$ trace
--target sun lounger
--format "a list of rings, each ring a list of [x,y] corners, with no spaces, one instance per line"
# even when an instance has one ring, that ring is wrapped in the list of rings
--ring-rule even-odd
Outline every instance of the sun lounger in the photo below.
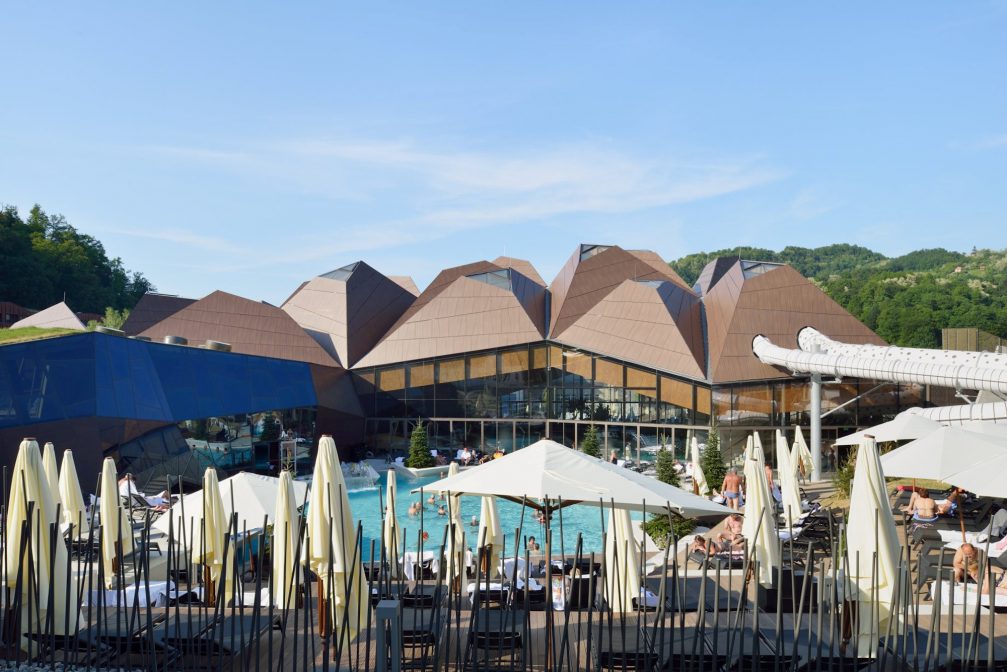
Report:
[[[522,610],[500,609],[477,609],[472,613],[465,651],[465,669],[524,669],[526,615]]]
[[[154,667],[161,669],[178,659],[178,651],[172,647],[153,640],[148,636],[150,627],[156,627],[165,617],[164,612],[151,612],[146,609],[108,609],[83,607],[82,618],[92,615],[90,625],[86,624],[74,633],[63,635],[40,634],[34,638],[47,653],[42,654],[41,658],[48,658],[59,652],[68,660],[100,666],[114,662],[127,667],[135,667],[139,661],[154,662]]]
[[[595,661],[595,668],[599,670],[624,670],[647,671],[663,669],[662,658],[654,641],[654,633],[645,626],[641,627],[639,620],[631,617],[625,621],[616,621],[606,622],[592,632],[592,651]],[[667,644],[669,658],[672,645],[670,639]],[[690,669],[676,666],[669,669]]]
[[[181,669],[216,666],[220,661],[230,661],[251,652],[255,644],[263,635],[280,626],[280,620],[277,615],[270,619],[267,614],[258,613],[230,615],[215,619],[212,614],[202,615],[194,612],[191,616],[182,612],[171,616],[155,627],[152,636],[153,642],[175,648],[184,659],[180,664]]]
[[[987,664],[990,647],[990,641],[985,635],[959,632],[954,633],[944,632],[933,634],[924,628],[914,628],[903,634],[889,638],[882,638],[882,644],[901,665],[901,669],[922,670],[956,670],[969,669],[979,671],[988,670]],[[993,646],[993,670],[1007,670],[1007,662],[1004,651],[999,647]]]
[[[401,639],[403,650],[403,667],[408,669],[421,668],[431,668],[437,658],[437,648],[446,625],[446,621],[440,609],[425,609],[403,608],[400,615],[401,621]]]

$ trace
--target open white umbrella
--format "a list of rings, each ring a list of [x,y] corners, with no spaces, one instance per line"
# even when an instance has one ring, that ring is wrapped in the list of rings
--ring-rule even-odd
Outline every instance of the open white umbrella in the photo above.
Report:
[[[382,537],[386,555],[390,566],[390,574],[391,578],[397,578],[399,574],[398,554],[401,548],[400,541],[400,532],[396,516],[397,490],[396,473],[394,469],[388,469],[386,473],[387,483],[387,488],[385,504],[385,512],[382,529]]]
[[[106,587],[111,588],[115,582],[120,560],[133,553],[134,545],[132,528],[126,512],[121,505],[116,467],[113,458],[104,458],[101,478],[99,520],[101,527],[101,547]]]
[[[594,458],[550,440],[543,440],[485,464],[424,486],[424,491],[445,492],[468,495],[494,495],[520,504],[525,497],[532,508],[554,510],[560,498],[564,506],[579,503],[597,506],[601,505],[632,510],[646,510],[653,513],[667,513],[668,509],[686,518],[725,516],[731,513],[730,509],[658,480]]]
[[[498,515],[495,497],[491,495],[483,495],[481,503],[481,510],[477,535],[477,548],[484,549],[487,559],[486,571],[491,576],[495,575],[499,564],[504,540]]]
[[[262,528],[264,521],[268,524],[272,523],[280,490],[280,478],[242,472],[218,482],[225,519],[231,522],[232,514],[237,513],[237,532]],[[167,512],[152,523],[152,528],[167,534],[169,530],[169,521],[174,517],[173,532],[176,537],[180,537],[183,523],[187,534],[190,529],[198,535],[199,521],[203,515],[204,497],[201,489],[184,496],[181,501],[175,503]],[[298,508],[304,504],[308,488],[307,484],[301,481],[292,480],[293,498]]]
[[[234,544],[227,545],[227,537],[232,533],[231,522],[225,510],[215,469],[211,467],[204,472],[202,495],[203,502],[201,519],[196,521],[191,533],[193,538],[192,561],[197,564],[202,564],[207,571],[208,601],[213,605],[223,583],[225,603],[231,599],[235,592],[235,581],[233,574],[235,548]]]
[[[925,437],[912,441],[880,457],[880,463],[887,477],[906,477],[936,480],[961,485],[953,479],[954,474],[997,457],[1007,456],[1007,439],[969,431],[956,427],[939,427]]]
[[[850,446],[859,445],[864,437],[872,436],[876,442],[885,443],[918,439],[927,436],[941,426],[935,421],[913,413],[904,412],[899,414],[892,420],[861,431],[856,432],[840,438],[834,444],[838,446],[843,445]]]
[[[298,511],[298,502],[294,488],[294,482],[289,471],[281,471],[275,508],[272,518],[273,529],[272,536],[272,564],[273,596],[275,605],[281,608],[295,608],[297,605],[294,597],[300,584],[300,563],[296,563],[300,518]]]
[[[958,470],[948,474],[944,481],[981,496],[1000,498],[1007,497],[1007,483],[1004,479],[1004,475],[1007,471],[1007,444],[1002,439],[999,444],[1001,451],[983,459],[979,458],[974,452],[970,452],[971,457],[964,457],[956,462]]]
[[[86,507],[71,449],[66,449],[64,453],[60,469],[58,483],[61,501],[63,506],[62,511],[62,521],[64,525],[73,525],[79,534],[89,522],[86,515]]]
[[[319,578],[319,589],[324,605],[320,610],[319,630],[323,633],[331,631],[340,636],[345,626],[349,639],[356,636],[364,622],[367,607],[365,578],[363,572],[359,548],[356,543],[356,527],[354,523],[335,443],[331,436],[323,435],[319,442],[308,506],[308,540],[305,561]],[[331,624],[324,618],[323,614],[331,618]]]
[[[866,439],[859,447],[850,497],[850,508],[846,540],[849,563],[845,573],[857,591],[857,602],[859,614],[858,639],[858,657],[873,656],[881,633],[885,633],[892,597],[896,586],[900,546],[884,480],[885,474],[873,441]],[[875,609],[879,609],[880,617],[875,616]]]
[[[75,589],[66,590],[68,566],[68,550],[60,535],[56,532],[55,545],[51,544],[53,526],[58,526],[55,501],[49,488],[37,442],[26,437],[21,443],[11,475],[11,485],[5,514],[6,532],[6,545],[3,550],[7,569],[5,580],[7,588],[12,591],[18,586],[19,575],[22,594],[21,631],[39,632],[51,615],[54,633],[61,635],[76,631],[79,614]],[[23,541],[22,528],[28,518],[28,506],[32,508],[29,534]],[[27,542],[22,554],[22,541]],[[53,598],[48,597],[52,586]]]
[[[452,494],[449,499],[450,517],[449,524],[453,529],[453,535],[449,530],[448,541],[448,577],[452,580],[464,574],[465,532],[461,514],[461,496]],[[460,471],[457,462],[453,462],[449,465],[448,477],[456,476]]]
[[[742,533],[755,552],[755,559],[758,563],[760,583],[765,586],[773,585],[775,569],[781,566],[778,534],[774,515],[775,503],[770,492],[765,473],[765,464],[761,443],[756,442],[752,451],[752,457],[745,461],[744,471],[746,482],[746,497]]]
[[[782,430],[777,430],[776,437],[776,451],[784,517],[790,527],[801,516],[802,508],[800,494],[797,482],[797,471],[791,461],[786,438]]]
[[[633,599],[640,599],[641,585],[639,549],[633,533],[630,512],[625,509],[611,509],[609,513],[605,549],[605,574],[607,601],[612,610],[616,612],[626,612],[633,611]]]
[[[57,505],[61,503],[59,484],[59,473],[55,453],[55,448],[53,442],[47,442],[44,446],[42,456],[42,461],[45,474],[50,490]]]
[[[693,436],[691,442],[691,457],[693,464],[693,481],[696,485],[697,491],[699,495],[705,497],[709,495],[711,491],[701,464],[699,447],[697,437]]]

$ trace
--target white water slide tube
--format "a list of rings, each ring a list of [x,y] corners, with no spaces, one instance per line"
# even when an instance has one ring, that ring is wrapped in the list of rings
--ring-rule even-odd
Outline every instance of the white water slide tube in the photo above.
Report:
[[[837,343],[810,328],[804,328],[797,337],[802,349],[790,349],[775,345],[762,334],[753,339],[753,351],[763,363],[783,367],[796,373],[819,374],[841,377],[850,377],[904,383],[916,383],[957,389],[984,390],[1000,394],[1007,394],[1007,355],[846,344]],[[823,352],[812,352],[816,344]]]

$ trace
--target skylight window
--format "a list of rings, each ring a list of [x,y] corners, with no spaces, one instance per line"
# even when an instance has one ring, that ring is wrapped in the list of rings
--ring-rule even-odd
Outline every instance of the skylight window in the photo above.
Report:
[[[355,262],[348,265],[321,275],[320,277],[341,281],[344,281],[348,280],[360,262]]]
[[[510,291],[512,287],[511,282],[511,276],[510,269],[503,269],[465,276],[470,279],[504,289]]]
[[[744,278],[747,279],[764,274],[780,267],[784,264],[770,262],[748,261],[742,260],[742,269]]]
[[[612,246],[598,245],[588,245],[581,245],[580,260],[584,261],[589,258],[608,250]]]

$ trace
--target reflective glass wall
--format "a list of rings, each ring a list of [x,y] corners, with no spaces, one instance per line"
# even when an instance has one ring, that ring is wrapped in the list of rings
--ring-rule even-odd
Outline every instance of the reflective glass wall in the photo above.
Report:
[[[702,438],[715,417],[727,457],[739,454],[750,431],[810,425],[810,388],[806,379],[709,387],[662,372],[550,342],[357,371],[356,386],[367,420],[367,448],[376,454],[407,451],[409,434],[417,418],[428,419],[431,444],[446,452],[466,447],[486,450],[519,448],[545,436],[575,448],[590,424],[598,426],[608,456],[614,451],[618,459],[644,460],[660,445],[675,446],[677,455],[685,456],[687,432],[696,430]],[[925,401],[924,387],[849,380],[823,386],[823,439],[826,443],[855,429],[888,420],[903,409]],[[762,437],[772,441],[772,430]]]

